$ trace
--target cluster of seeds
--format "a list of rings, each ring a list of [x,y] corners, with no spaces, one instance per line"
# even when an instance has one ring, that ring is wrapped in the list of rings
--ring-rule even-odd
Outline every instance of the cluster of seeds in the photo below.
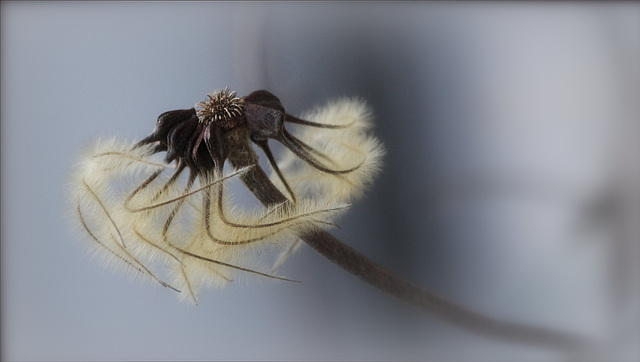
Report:
[[[236,97],[236,91],[231,92],[227,86],[224,90],[211,94],[207,94],[208,100],[197,103],[196,107],[201,107],[197,111],[197,115],[202,123],[207,124],[211,122],[218,122],[223,128],[228,129],[232,128],[238,124],[234,120],[242,116],[244,108],[244,102],[242,98]]]

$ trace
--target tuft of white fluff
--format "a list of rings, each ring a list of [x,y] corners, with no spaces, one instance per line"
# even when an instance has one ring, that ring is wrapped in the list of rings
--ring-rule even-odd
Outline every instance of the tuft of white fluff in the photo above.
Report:
[[[295,194],[326,198],[334,202],[350,202],[361,197],[381,169],[384,149],[379,141],[369,133],[372,126],[372,116],[371,111],[364,101],[358,99],[342,98],[306,114],[302,118],[317,123],[331,125],[341,125],[345,128],[333,128],[303,127],[303,131],[295,136],[327,157],[317,159],[327,168],[337,170],[357,168],[351,172],[344,174],[331,174],[316,169],[291,152],[285,152],[278,165]],[[275,173],[271,173],[271,181],[284,191],[282,183]]]
[[[188,189],[187,180],[188,169],[174,184],[166,186],[175,168],[152,154],[152,146],[134,147],[134,143],[111,138],[97,140],[82,153],[71,174],[69,193],[70,208],[74,224],[91,244],[105,263],[119,270],[129,271],[131,275],[142,276],[180,292],[181,298],[196,303],[198,292],[202,287],[226,285],[239,274],[270,276],[254,269],[261,264],[254,257],[256,250],[281,246],[285,240],[295,238],[296,234],[330,224],[333,218],[347,208],[346,203],[316,197],[302,198],[295,204],[278,205],[268,210],[262,209],[249,210],[239,207],[224,190],[225,182],[247,170],[235,170],[216,178],[212,175],[200,177]]]
[[[362,197],[381,169],[385,151],[380,141],[370,134],[372,126],[372,112],[365,102],[356,98],[340,98],[301,116],[301,118],[312,122],[343,127],[339,128],[323,128],[308,126],[300,126],[302,132],[296,135],[300,140],[327,157],[318,159],[327,169],[344,170],[358,167],[351,172],[340,174],[331,174],[316,169],[290,151],[285,151],[284,155],[278,162],[278,166],[295,194],[316,199],[323,199],[333,203],[348,203]],[[300,245],[300,240],[290,240],[288,248],[283,252],[271,270],[277,270],[288,256],[292,254]],[[284,194],[286,189],[277,174],[273,170],[269,178]]]

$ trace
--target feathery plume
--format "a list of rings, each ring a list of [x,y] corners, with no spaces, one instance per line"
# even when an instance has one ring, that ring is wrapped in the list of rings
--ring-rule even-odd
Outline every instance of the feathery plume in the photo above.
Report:
[[[115,139],[102,139],[95,142],[80,159],[72,175],[72,191],[70,197],[79,229],[89,236],[107,263],[149,278],[164,286],[180,292],[182,298],[197,302],[197,291],[204,285],[222,286],[234,279],[236,271],[282,279],[253,269],[255,262],[252,257],[256,249],[277,245],[284,239],[295,237],[296,233],[331,223],[332,218],[348,206],[312,199],[302,199],[294,205],[277,205],[267,210],[245,210],[236,205],[223,191],[222,184],[246,171],[238,170],[217,177],[205,177],[189,180],[174,178],[176,168],[152,157],[153,147],[149,145],[140,146]]]
[[[115,138],[97,140],[80,158],[72,174],[70,198],[77,226],[100,251],[106,262],[180,292],[182,298],[197,303],[198,290],[205,286],[222,286],[235,279],[238,273],[289,280],[266,272],[255,256],[258,250],[276,247],[285,248],[284,256],[291,254],[290,243],[300,235],[317,228],[334,226],[333,219],[348,207],[347,201],[359,194],[377,169],[382,151],[378,142],[366,134],[369,118],[367,109],[363,104],[344,100],[315,113],[310,121],[288,115],[275,96],[263,90],[239,99],[227,88],[208,96],[208,100],[198,104],[203,108],[165,112],[159,117],[153,134],[137,143],[121,141]],[[249,140],[260,146],[273,166],[275,180],[290,193],[291,201],[256,209],[249,209],[239,206],[225,187],[232,179],[243,176],[250,167],[225,172],[224,164],[229,154],[248,152]],[[303,161],[294,168],[288,167],[281,172],[267,144],[268,138],[281,142]],[[297,138],[284,129],[284,122],[301,124],[314,130]],[[164,151],[164,159],[157,156]],[[319,181],[313,186],[313,178]]]
[[[381,169],[384,150],[380,142],[368,133],[372,126],[370,110],[362,100],[342,98],[303,116],[311,122],[332,127],[316,128],[304,128],[298,138],[317,152],[319,161],[327,168],[338,169],[354,169],[350,173],[328,173],[310,165],[294,153],[286,152],[278,164],[296,194],[327,198],[336,202],[350,202],[361,197]],[[282,188],[282,183],[274,172],[271,176],[272,182]]]

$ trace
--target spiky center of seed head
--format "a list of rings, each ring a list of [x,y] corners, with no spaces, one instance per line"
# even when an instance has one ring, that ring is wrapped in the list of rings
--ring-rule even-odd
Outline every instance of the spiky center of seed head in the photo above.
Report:
[[[199,103],[195,106],[201,108],[197,110],[198,117],[201,123],[207,124],[214,122],[225,129],[229,129],[239,125],[242,121],[242,116],[244,112],[244,99],[236,97],[236,92],[230,92],[228,86],[223,90],[218,91],[211,94],[207,94],[208,100]]]

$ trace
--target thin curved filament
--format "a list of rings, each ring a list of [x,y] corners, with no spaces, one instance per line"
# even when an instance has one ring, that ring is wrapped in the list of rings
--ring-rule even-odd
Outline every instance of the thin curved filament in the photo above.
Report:
[[[176,197],[160,202],[142,207],[136,208],[131,208],[130,203],[137,193],[138,193],[148,186],[150,182],[147,183],[152,176],[148,179],[133,192],[125,201],[125,207],[128,211],[133,212],[139,212],[146,211],[163,206],[185,199],[188,197],[198,193],[226,180],[244,173],[250,168],[248,167],[235,171],[230,174],[219,179],[217,179],[195,190],[188,192]]]
[[[281,220],[264,223],[242,224],[229,221],[224,212],[224,200],[223,202],[224,193],[223,189],[224,185],[221,183],[213,188],[218,191],[217,200],[218,213],[220,216],[220,220],[226,225],[238,228],[249,228],[253,229],[262,228],[266,228],[284,224],[287,223],[294,222],[301,218],[311,216],[316,214],[348,207],[348,206],[337,207],[332,209],[327,209],[317,210],[281,219]],[[266,213],[257,220],[262,220],[277,210],[277,209],[286,205],[285,203],[281,203]],[[333,225],[333,223],[324,222],[322,223]],[[210,206],[210,199],[209,204]]]
[[[308,149],[313,148],[287,132],[284,128],[281,137],[277,140],[280,142],[292,152],[316,169],[331,174],[344,174],[352,172],[358,169],[364,164],[365,160],[363,160],[357,165],[351,168],[339,170],[330,169],[318,161],[311,153]]]
[[[114,244],[120,248],[121,252],[125,254],[128,259],[110,248],[103,242],[98,239],[88,226],[82,213],[80,205],[77,203],[77,212],[83,227],[93,240],[110,253],[115,256],[138,272],[149,276],[163,286],[171,289],[177,292],[181,292],[178,289],[163,281],[150,271],[146,266],[130,253],[126,249],[126,248],[116,241],[114,239]],[[120,231],[114,223],[113,225],[120,236]],[[107,209],[103,210],[108,213]],[[107,216],[111,219],[110,215]]]
[[[347,128],[355,124],[358,121],[354,118],[351,122],[342,125],[334,124],[330,124],[320,123],[298,118],[287,114],[284,119],[285,122],[320,128],[333,129],[342,129]]]

